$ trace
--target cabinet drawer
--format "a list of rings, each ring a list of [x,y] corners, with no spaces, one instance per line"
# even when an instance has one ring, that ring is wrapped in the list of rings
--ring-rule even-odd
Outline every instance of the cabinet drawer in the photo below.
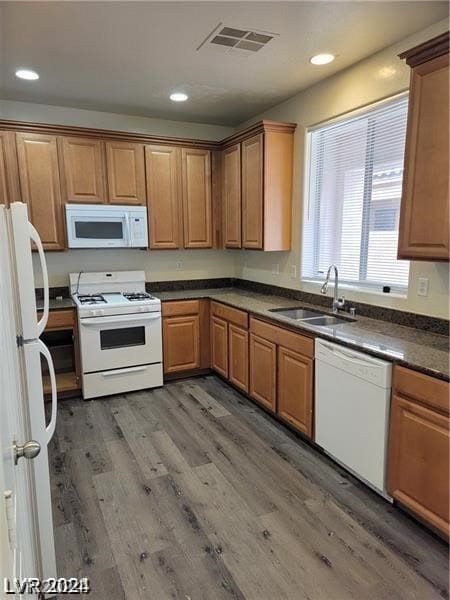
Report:
[[[393,387],[396,393],[413,399],[417,401],[428,405],[449,414],[449,384],[446,382],[403,367],[394,367],[394,374]]]
[[[248,329],[248,313],[245,312],[214,301],[211,301],[211,315],[216,316],[227,321],[239,326],[245,329]]]
[[[185,315],[192,315],[199,314],[200,308],[200,304],[199,300],[188,300],[184,301],[168,301],[162,303],[162,317]]]
[[[250,320],[250,331],[255,334],[263,338],[276,344],[299,353],[304,356],[312,358],[314,355],[314,339],[300,334],[294,333],[282,328],[251,317]]]
[[[50,311],[46,328],[46,330],[58,330],[73,329],[74,325],[74,321],[75,315],[74,309],[69,309],[67,310],[60,310]],[[42,312],[38,312],[38,319],[40,319],[42,315]]]

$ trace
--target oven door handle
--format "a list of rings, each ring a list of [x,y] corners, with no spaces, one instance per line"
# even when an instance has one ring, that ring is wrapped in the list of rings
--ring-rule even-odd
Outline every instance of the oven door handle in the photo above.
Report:
[[[141,372],[147,370],[148,365],[144,365],[144,366],[133,367],[113,370],[104,372],[101,373],[101,376],[105,378],[123,374]]]
[[[83,326],[92,326],[116,324],[138,322],[143,322],[152,320],[161,319],[161,313],[149,313],[134,315],[125,315],[120,318],[107,316],[98,318],[85,318],[80,320],[80,324]]]

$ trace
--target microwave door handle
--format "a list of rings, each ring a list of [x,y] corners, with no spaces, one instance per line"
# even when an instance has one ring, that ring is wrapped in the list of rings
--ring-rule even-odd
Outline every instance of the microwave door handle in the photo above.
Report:
[[[126,229],[128,241],[128,247],[131,247],[132,245],[131,234],[129,217],[129,213],[127,211],[125,214],[125,219]]]

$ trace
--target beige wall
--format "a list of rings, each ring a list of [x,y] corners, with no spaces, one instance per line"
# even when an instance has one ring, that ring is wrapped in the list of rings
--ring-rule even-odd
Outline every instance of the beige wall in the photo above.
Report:
[[[5,100],[0,100],[0,118],[5,119],[29,121],[34,122],[106,129],[166,136],[193,138],[209,140],[220,140],[233,133],[234,129],[230,127],[160,119],[72,108]]]
[[[292,278],[292,265],[296,266],[299,274],[301,247],[301,229],[305,180],[304,175],[305,135],[307,127],[407,89],[409,82],[409,68],[396,56],[402,51],[410,48],[448,29],[448,21],[442,21],[327,79],[315,85],[249,121],[244,126],[262,118],[294,122],[298,124],[295,136],[293,215],[293,250],[289,253],[260,253],[253,251],[245,251],[238,257],[237,276],[261,282],[319,293],[319,285],[302,283],[298,277]],[[406,298],[398,298],[382,294],[365,294],[347,290],[341,290],[347,298],[414,312],[449,318],[449,271],[448,264],[425,262],[412,262],[411,266],[409,290]],[[419,277],[429,278],[429,297],[417,296],[417,281]],[[279,264],[280,275],[272,275],[273,265]]]
[[[81,271],[142,270],[146,271],[146,281],[152,281],[183,280],[224,277],[235,277],[235,267],[234,252],[228,252],[224,250],[194,250],[174,251],[120,250],[107,249],[87,250],[72,250],[61,253],[53,252],[46,253],[48,267],[51,286],[63,286],[68,285],[68,273]],[[35,271],[37,279],[36,285],[40,287],[42,283],[38,266],[38,257],[34,256]]]

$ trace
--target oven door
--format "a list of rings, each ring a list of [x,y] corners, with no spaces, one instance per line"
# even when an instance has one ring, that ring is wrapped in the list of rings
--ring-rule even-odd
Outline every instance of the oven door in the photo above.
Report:
[[[128,214],[122,211],[112,212],[108,215],[103,212],[87,212],[83,214],[79,212],[72,212],[69,207],[66,211],[66,215],[68,239],[68,246],[71,248],[99,248],[122,247],[129,247],[131,243],[129,218]]]
[[[80,319],[80,345],[83,373],[89,373],[162,362],[161,312],[152,313],[110,316],[87,318]]]

